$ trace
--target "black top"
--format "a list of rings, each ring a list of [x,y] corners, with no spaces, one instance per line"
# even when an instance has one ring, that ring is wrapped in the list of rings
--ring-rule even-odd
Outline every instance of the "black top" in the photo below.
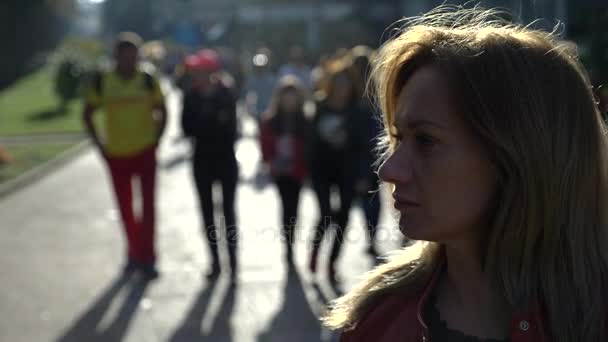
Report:
[[[435,295],[431,295],[428,303],[425,309],[424,315],[425,321],[429,330],[429,340],[433,342],[505,342],[509,342],[509,338],[500,340],[499,339],[481,338],[467,335],[459,331],[450,329],[447,325],[445,321],[442,320],[439,312],[436,306],[436,300]]]
[[[334,172],[343,177],[348,177],[354,179],[361,177],[363,170],[367,170],[363,153],[366,146],[367,135],[365,118],[357,104],[353,103],[340,111],[330,108],[326,102],[322,101],[317,103],[317,111],[310,128],[311,132],[307,153],[310,167],[313,174],[320,173]]]
[[[183,104],[181,123],[184,134],[195,139],[195,158],[200,156],[205,159],[217,162],[225,161],[232,162],[234,158],[234,145],[237,138],[236,101],[230,90],[222,86],[218,86],[212,94],[204,95],[196,90],[191,90],[185,94]]]

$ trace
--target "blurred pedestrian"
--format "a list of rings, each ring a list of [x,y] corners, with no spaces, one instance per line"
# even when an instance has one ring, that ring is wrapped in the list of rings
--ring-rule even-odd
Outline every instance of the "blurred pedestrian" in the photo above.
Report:
[[[309,65],[306,63],[304,50],[299,46],[294,46],[290,48],[288,62],[280,67],[278,73],[278,77],[279,79],[285,76],[291,75],[297,77],[304,86],[306,90],[310,92],[313,88],[312,75],[312,71]]]
[[[127,242],[127,262],[125,266],[125,273],[140,269],[147,278],[155,278],[159,275],[156,266],[156,255],[154,246],[155,212],[156,151],[165,128],[166,114],[163,95],[157,79],[152,75],[138,69],[138,50],[142,41],[140,37],[134,33],[127,32],[119,35],[114,48],[115,70],[96,74],[87,95],[83,115],[86,129],[108,166],[121,216]],[[139,180],[143,205],[141,217],[137,217],[134,212],[132,181]],[[93,115],[97,109],[103,109],[105,134],[100,134],[94,124]]]
[[[293,249],[294,237],[298,214],[299,197],[303,182],[308,172],[305,159],[305,148],[308,124],[305,112],[305,103],[307,99],[307,93],[298,79],[292,76],[287,76],[280,80],[273,96],[273,103],[265,114],[261,126],[260,138],[263,161],[274,181],[279,193],[282,207],[282,227],[285,244],[285,255],[288,266],[293,264]]]
[[[314,274],[317,270],[317,262],[319,249],[327,229],[331,226],[335,226],[335,240],[331,251],[329,263],[329,277],[335,281],[335,267],[343,242],[348,222],[350,208],[355,194],[355,183],[360,180],[363,160],[361,152],[365,143],[365,136],[363,122],[363,115],[359,113],[359,95],[355,86],[355,77],[349,64],[344,60],[338,60],[328,65],[326,72],[327,82],[323,95],[317,102],[315,115],[312,124],[309,153],[309,158],[312,184],[319,204],[319,220],[315,228],[309,265],[309,269]],[[333,193],[339,197],[339,205],[332,206]]]
[[[255,118],[258,123],[261,121],[263,113],[267,110],[274,90],[276,85],[276,77],[270,68],[270,50],[263,48],[258,50],[252,59],[252,72],[247,76],[242,96],[245,101],[248,113]]]
[[[192,88],[184,95],[181,123],[184,134],[194,140],[193,174],[199,197],[204,229],[212,260],[210,270],[207,275],[211,277],[218,276],[221,270],[218,248],[222,235],[218,229],[214,216],[214,204],[213,185],[218,184],[222,190],[223,215],[221,215],[226,231],[226,240],[233,280],[237,271],[237,226],[235,210],[235,199],[238,176],[238,168],[234,147],[237,137],[236,100],[232,90],[222,83],[220,76],[221,67],[218,55],[212,50],[204,50],[188,57],[187,61],[192,79]]]
[[[324,90],[325,70],[328,64],[331,60],[330,56],[326,55],[321,55],[316,65],[312,69],[311,73],[312,93]]]
[[[372,103],[370,97],[366,95],[366,87],[370,70],[370,62],[373,50],[366,46],[357,46],[351,50],[350,56],[356,77],[356,86],[358,90],[358,94],[362,94],[359,100],[360,114],[364,115],[365,127],[365,133],[362,139],[366,139],[361,152],[364,157],[361,173],[363,176],[359,179],[355,185],[356,194],[360,198],[365,217],[369,240],[367,251],[372,257],[377,258],[379,254],[376,247],[376,239],[381,207],[380,200],[381,196],[378,178],[375,165],[377,158],[377,140],[382,132],[382,122]]]
[[[396,254],[385,264],[368,273],[362,283],[336,302],[325,321],[332,328],[345,328],[341,341],[559,341],[607,341],[608,275],[608,217],[605,210],[608,204],[608,145],[607,128],[596,106],[584,68],[577,59],[576,52],[562,46],[552,34],[506,22],[501,12],[445,5],[421,18],[412,19],[402,32],[382,47],[375,67],[376,92],[384,115],[386,156],[378,174],[392,186],[401,233],[420,241]]]

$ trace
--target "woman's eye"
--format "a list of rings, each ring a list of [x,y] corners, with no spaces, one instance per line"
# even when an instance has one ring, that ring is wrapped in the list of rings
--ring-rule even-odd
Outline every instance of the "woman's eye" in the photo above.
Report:
[[[432,137],[430,135],[424,134],[417,134],[416,137],[416,142],[422,147],[426,148],[434,146],[436,144],[436,140]]]

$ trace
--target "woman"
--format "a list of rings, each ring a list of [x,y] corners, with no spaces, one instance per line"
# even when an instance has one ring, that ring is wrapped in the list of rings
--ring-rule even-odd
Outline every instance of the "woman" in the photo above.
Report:
[[[349,217],[349,213],[354,195],[354,186],[361,176],[363,159],[360,152],[364,143],[364,127],[362,122],[363,115],[359,113],[359,95],[355,86],[355,79],[350,66],[345,60],[338,60],[329,64],[325,72],[327,80],[323,98],[317,102],[317,109],[313,120],[310,144],[310,165],[312,185],[318,200],[320,217],[314,233],[312,251],[308,269],[316,274],[319,249],[325,233],[330,225],[335,225],[336,231],[334,243],[330,254],[329,267],[329,276],[331,280],[335,280],[335,268],[344,238]],[[331,202],[332,192],[339,196],[339,206],[332,207]]]
[[[216,183],[220,185],[222,190],[223,213],[222,217],[225,224],[232,277],[236,276],[237,258],[237,231],[235,209],[235,196],[238,177],[238,167],[235,155],[234,146],[237,136],[236,101],[233,91],[223,84],[219,76],[220,62],[218,55],[213,50],[202,50],[197,55],[189,56],[187,63],[192,73],[193,84],[191,89],[185,94],[181,121],[184,134],[194,139],[195,147],[193,163],[193,173],[200,201],[206,236],[212,259],[212,264],[208,276],[213,277],[218,276],[221,270],[218,249],[218,232],[216,228],[214,217],[214,204],[212,187]]]
[[[571,52],[563,49],[551,34],[504,23],[490,11],[443,8],[415,21],[381,49],[375,69],[377,96],[383,110],[387,137],[386,158],[379,171],[381,179],[391,184],[401,232],[419,242],[369,274],[364,282],[336,302],[325,321],[332,328],[344,328],[343,341],[606,341],[608,269],[606,198],[608,193],[606,128],[596,107],[585,72]]]
[[[307,125],[307,121],[304,110],[305,103],[307,96],[302,84],[295,77],[287,76],[280,80],[274,93],[272,103],[261,124],[261,131],[260,135],[263,160],[265,167],[270,173],[278,189],[282,206],[282,220],[286,251],[286,260],[288,265],[293,265],[293,253],[292,249],[294,238],[300,192],[303,180],[308,175],[304,155],[305,137]]]

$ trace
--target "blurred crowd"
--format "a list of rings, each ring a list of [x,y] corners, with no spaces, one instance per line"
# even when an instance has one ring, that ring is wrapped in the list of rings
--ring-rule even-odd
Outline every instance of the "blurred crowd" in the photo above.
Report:
[[[280,217],[286,265],[292,266],[300,196],[303,186],[310,186],[316,195],[319,214],[310,246],[307,263],[311,274],[320,271],[317,262],[322,241],[331,241],[329,263],[323,267],[332,281],[336,279],[336,265],[344,243],[351,208],[359,203],[365,214],[369,240],[368,254],[374,258],[378,257],[375,240],[380,211],[379,181],[375,169],[377,138],[381,135],[382,123],[366,93],[374,51],[365,45],[341,50],[320,59],[316,65],[308,65],[304,49],[295,46],[290,49],[288,62],[274,67],[271,50],[262,47],[250,55],[245,68],[232,50],[201,49],[167,65],[161,62],[165,53],[161,45],[154,42],[146,44],[135,34],[126,32],[119,36],[114,48],[114,65],[112,69],[96,73],[86,97],[84,116],[87,129],[108,167],[127,239],[127,259],[125,271],[140,271],[150,278],[157,277],[155,245],[155,204],[164,202],[156,194],[156,152],[166,127],[166,108],[156,69],[170,70],[175,84],[182,92],[180,120],[182,135],[192,142],[192,171],[211,260],[208,277],[216,277],[221,273],[220,250],[227,247],[232,278],[237,275],[239,234],[235,202],[239,177],[239,166],[235,153],[235,144],[240,136],[240,122],[247,117],[257,125],[257,136],[262,156],[255,184],[272,182],[276,187],[281,205]],[[139,217],[133,210],[133,180],[139,180],[143,209]],[[97,109],[103,109],[105,124],[103,133],[92,118]],[[334,239],[323,239],[329,233],[333,233]],[[219,193],[212,190],[221,187],[221,198]]]
[[[360,202],[366,218],[369,235],[368,253],[374,257],[379,256],[374,242],[380,213],[380,199],[377,176],[374,171],[376,139],[380,136],[382,124],[365,92],[374,51],[366,46],[338,50],[333,55],[322,58],[316,66],[308,65],[302,48],[295,46],[290,49],[288,62],[277,67],[272,66],[272,52],[266,48],[260,48],[251,56],[247,73],[243,74],[234,64],[227,63],[218,51],[204,49],[185,57],[182,64],[177,67],[175,83],[184,91],[181,124],[183,133],[194,141],[193,172],[213,263],[209,276],[216,276],[221,270],[218,254],[218,235],[214,214],[213,184],[222,185],[222,216],[225,220],[229,253],[233,271],[237,266],[236,253],[238,234],[234,203],[238,173],[234,145],[238,137],[237,103],[241,103],[246,113],[254,119],[258,127],[258,138],[262,156],[258,177],[271,180],[278,190],[282,211],[281,215],[286,263],[293,264],[293,246],[300,194],[303,184],[310,184],[316,195],[319,215],[311,245],[308,263],[309,271],[316,274],[319,250],[326,233],[332,229],[335,234],[327,269],[332,280],[336,274],[335,266],[341,251],[348,225],[350,208]]]

